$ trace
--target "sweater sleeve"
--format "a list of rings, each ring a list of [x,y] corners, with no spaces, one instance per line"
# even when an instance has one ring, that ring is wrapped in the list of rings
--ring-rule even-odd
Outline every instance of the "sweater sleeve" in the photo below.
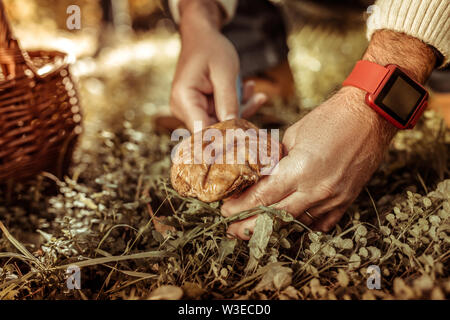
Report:
[[[227,23],[233,18],[236,8],[238,0],[212,0],[210,1],[215,1],[221,5],[225,14],[226,14],[226,23]],[[179,5],[180,0],[169,0],[169,7],[173,18],[176,23],[179,23],[180,18]]]
[[[435,48],[443,55],[444,59],[442,67],[450,63],[450,0],[377,0],[375,4],[368,11],[372,13],[367,22],[367,36],[369,40],[375,31],[381,29],[388,29],[404,33],[419,39]]]

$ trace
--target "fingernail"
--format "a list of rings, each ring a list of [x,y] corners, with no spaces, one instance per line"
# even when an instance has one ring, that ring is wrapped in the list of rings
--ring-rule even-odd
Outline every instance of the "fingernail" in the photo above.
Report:
[[[261,104],[265,102],[266,102],[267,98],[266,94],[262,93],[258,93],[255,95],[255,99],[257,104]]]
[[[231,120],[236,118],[236,115],[232,114],[225,116],[224,121]]]
[[[253,80],[249,80],[245,82],[245,85],[250,86],[254,86],[255,85],[255,81]]]

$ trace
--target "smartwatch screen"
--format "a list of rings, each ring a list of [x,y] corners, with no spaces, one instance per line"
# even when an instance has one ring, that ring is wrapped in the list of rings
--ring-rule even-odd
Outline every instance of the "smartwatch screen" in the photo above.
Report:
[[[383,109],[403,125],[407,125],[406,124],[413,114],[426,94],[426,92],[423,88],[419,86],[400,70],[396,69],[376,99],[375,103]]]

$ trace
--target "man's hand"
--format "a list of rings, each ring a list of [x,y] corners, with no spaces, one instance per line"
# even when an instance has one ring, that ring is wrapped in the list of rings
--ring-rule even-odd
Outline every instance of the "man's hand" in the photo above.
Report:
[[[305,224],[312,226],[314,230],[329,231],[339,221],[349,205],[353,202],[379,165],[392,138],[396,132],[396,128],[367,106],[364,101],[365,91],[352,87],[345,87],[332,97],[287,130],[283,142],[288,155],[282,159],[272,175],[266,177],[242,194],[239,198],[227,201],[222,207],[222,213],[227,216],[261,205],[276,204],[277,208],[284,209]],[[383,65],[394,63],[402,67],[419,81],[424,82],[433,69],[435,58],[433,50],[419,40],[387,30],[376,32],[363,58]],[[250,239],[246,229],[252,232],[255,221],[254,217],[230,225],[228,232],[243,239]]]
[[[231,42],[219,32],[223,22],[222,13],[218,4],[210,0],[186,0],[180,2],[181,21],[180,26],[182,48],[173,83],[170,102],[172,113],[186,124],[192,132],[194,121],[202,121],[203,128],[218,121],[223,121],[237,117],[239,112],[236,88],[236,82],[239,71],[239,61],[237,53]],[[253,95],[253,84],[249,83],[244,89],[244,102],[246,102],[246,110],[242,116],[248,116],[267,100],[264,94]]]
[[[354,88],[343,88],[340,92],[311,112],[287,130],[282,141],[288,154],[280,162],[273,174],[263,179],[256,185],[245,192],[240,198],[227,201],[222,208],[223,214],[227,216],[260,205],[268,205],[277,203],[277,208],[286,210],[305,224],[325,232],[330,230],[340,219],[349,205],[353,202],[378,166],[391,138],[396,131],[394,127],[388,129],[382,125],[392,126],[374,114],[366,112],[361,93]],[[247,240],[245,229],[252,230],[253,220],[249,220],[231,225],[228,232]],[[306,209],[313,218],[304,214]]]

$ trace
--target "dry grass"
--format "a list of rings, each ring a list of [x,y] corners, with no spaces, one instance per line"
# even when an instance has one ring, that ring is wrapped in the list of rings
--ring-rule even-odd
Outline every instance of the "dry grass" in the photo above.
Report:
[[[0,299],[110,299],[179,298],[181,293],[184,298],[291,299],[398,299],[421,298],[444,299],[450,296],[449,250],[450,246],[450,193],[449,164],[450,134],[436,114],[427,112],[415,130],[400,133],[396,138],[385,161],[335,230],[330,235],[310,231],[284,213],[267,207],[256,208],[232,218],[221,218],[219,203],[206,204],[196,200],[181,197],[172,190],[168,181],[172,143],[168,134],[156,131],[151,119],[154,113],[166,108],[174,59],[135,62],[131,60],[122,67],[104,67],[108,56],[102,56],[96,60],[84,59],[77,66],[81,96],[85,112],[85,133],[76,154],[72,175],[61,182],[46,173],[26,184],[15,184],[11,193],[0,189]],[[253,120],[262,126],[275,117],[283,130],[302,115],[296,102],[286,105],[277,103],[264,109]],[[257,231],[250,242],[228,239],[225,232],[229,222],[255,214],[260,214]],[[69,291],[65,286],[65,270],[71,263],[82,267],[82,290]],[[382,275],[381,290],[369,290],[366,284],[369,265],[379,265]],[[310,93],[311,101],[318,101],[318,94]],[[324,96],[323,88],[315,88]],[[332,77],[331,82],[336,82],[339,77]],[[323,87],[333,87],[324,82]]]
[[[448,133],[434,114],[428,113],[418,129],[398,135],[386,161],[332,234],[310,232],[283,213],[269,208],[259,208],[228,219],[219,216],[219,203],[207,204],[177,195],[168,184],[169,155],[172,144],[168,135],[152,132],[149,117],[124,120],[123,107],[126,98],[129,108],[125,111],[139,113],[140,104],[128,97],[139,97],[146,75],[127,74],[127,82],[110,79],[104,80],[105,103],[110,103],[111,113],[86,123],[90,141],[81,143],[72,177],[60,182],[47,173],[26,185],[17,185],[9,201],[4,193],[0,193],[0,210],[2,237],[0,241],[0,299],[81,298],[97,299],[146,298],[156,288],[167,285],[182,287],[185,298],[341,298],[446,298],[450,292],[448,263],[449,251],[450,180],[444,180],[448,175]],[[254,235],[270,240],[266,243],[231,240],[226,237],[226,227],[231,221],[258,213],[266,216],[264,225]],[[82,291],[68,291],[65,286],[65,268],[74,263],[82,267]],[[367,290],[367,266],[379,265],[382,272],[382,290]],[[91,113],[96,103],[83,87],[93,79],[83,79],[82,84],[84,104]],[[173,228],[169,234],[158,232],[152,220],[155,216],[168,218],[157,220]],[[56,196],[45,195],[44,187],[57,185]],[[280,108],[285,106],[275,105],[264,110],[269,114]],[[175,297],[178,291],[165,290],[166,297]],[[93,128],[100,123],[102,129]]]

